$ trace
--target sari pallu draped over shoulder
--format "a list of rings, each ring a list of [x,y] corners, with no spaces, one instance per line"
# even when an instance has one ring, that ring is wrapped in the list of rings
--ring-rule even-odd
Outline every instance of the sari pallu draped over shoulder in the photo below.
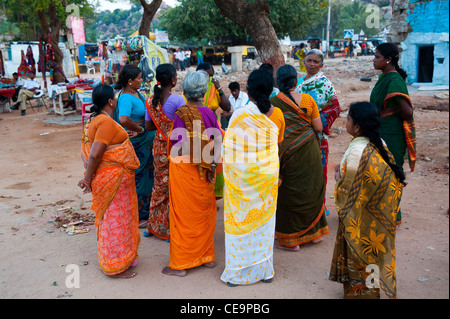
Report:
[[[152,103],[153,97],[147,99],[146,106],[148,112],[157,129],[154,139],[152,148],[154,172],[154,183],[152,189],[147,230],[158,237],[166,240],[170,238],[169,215],[169,208],[170,204],[168,187],[169,169],[169,164],[167,144],[168,138],[173,122],[172,120],[167,117],[160,102],[155,108]]]
[[[175,113],[183,122],[186,128],[186,135],[190,149],[189,154],[180,155],[172,154],[175,146],[184,142],[179,142],[173,147],[169,139],[169,187],[170,209],[169,215],[170,221],[170,268],[176,270],[187,269],[199,266],[203,264],[213,262],[215,257],[214,234],[215,230],[217,209],[214,191],[214,185],[207,180],[207,171],[211,169],[211,164],[202,155],[204,148],[209,149],[210,138],[206,133],[202,114],[196,106],[186,105],[178,109]],[[193,152],[195,143],[200,146],[200,152]],[[175,127],[168,136],[173,135]]]
[[[348,297],[370,295],[373,288],[381,288],[389,298],[396,298],[395,251],[396,219],[402,193],[402,186],[389,166],[382,158],[375,146],[369,142],[364,149],[357,167],[344,164],[344,172],[342,177],[335,185],[335,199],[336,207],[339,217],[339,223],[329,279],[333,281],[350,284],[351,288],[346,291]],[[388,152],[392,162],[394,157]]]
[[[412,109],[412,104],[405,82],[398,72],[392,71],[385,74],[381,74],[371,94],[370,101],[376,105],[380,111],[381,118],[387,118],[391,116],[395,116],[400,111],[399,108],[391,109],[387,108],[388,101],[396,97],[404,98]],[[400,147],[405,144],[408,155],[410,169],[413,173],[415,167],[416,157],[416,138],[414,117],[412,116],[410,119],[402,121],[401,125],[404,133],[404,137],[397,134],[395,129],[391,126],[385,127],[385,129],[381,131],[382,137],[385,141],[396,159],[397,165],[402,166],[403,162],[403,154],[400,156],[395,154],[399,151],[392,149],[397,146]],[[399,143],[397,139],[403,139]]]
[[[304,111],[308,103],[313,103],[313,98],[306,94],[302,94],[302,102],[298,106],[283,93],[279,93],[276,97],[271,98],[271,103],[282,110],[286,124],[284,139],[280,146],[280,182],[277,208],[276,233],[277,239],[282,246],[293,247],[311,241],[329,233],[329,230],[324,212],[324,200],[325,184],[319,144],[311,124],[311,119]]]
[[[223,147],[223,159],[225,186],[224,191],[224,215],[226,257],[226,267],[221,277],[222,281],[242,285],[254,283],[261,280],[267,280],[274,277],[273,260],[273,250],[276,206],[278,191],[279,166],[278,149],[278,127],[266,115],[262,114],[254,103],[250,102],[245,107],[235,111],[231,117],[230,124],[226,132]]]
[[[137,257],[137,252],[140,241],[139,226],[138,203],[134,178],[134,172],[140,164],[130,140],[126,139],[121,145],[106,151],[92,181],[92,203],[91,208],[95,213],[95,224],[97,231],[97,237],[100,267],[105,274],[112,275],[122,272],[127,269]],[[85,130],[81,146],[82,156],[88,160],[91,147],[86,138],[87,134]]]

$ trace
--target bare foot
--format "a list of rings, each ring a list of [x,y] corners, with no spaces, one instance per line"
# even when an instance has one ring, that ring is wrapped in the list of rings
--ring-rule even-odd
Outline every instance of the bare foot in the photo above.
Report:
[[[111,278],[129,279],[134,277],[138,274],[137,273],[132,271],[129,269],[127,269],[127,270],[121,273],[113,275],[109,275],[110,279]]]
[[[323,237],[318,237],[320,238],[317,238],[313,240],[312,239],[312,243],[316,244],[322,242],[323,241]]]
[[[168,266],[167,266],[163,268],[162,273],[168,275],[172,276],[176,276],[183,277],[187,275],[187,271],[185,270],[174,270],[172,269]]]
[[[211,262],[207,263],[201,265],[207,268],[214,268],[216,266],[215,262]]]
[[[298,245],[291,247],[284,246],[280,244],[277,242],[275,242],[275,247],[279,249],[290,251],[292,251],[296,252],[300,250],[300,249],[299,245]]]

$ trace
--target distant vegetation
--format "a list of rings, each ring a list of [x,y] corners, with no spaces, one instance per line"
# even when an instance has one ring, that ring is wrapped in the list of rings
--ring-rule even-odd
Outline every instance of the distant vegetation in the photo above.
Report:
[[[104,40],[114,38],[118,36],[129,36],[139,29],[139,27],[143,11],[141,5],[132,5],[132,7],[128,10],[117,9],[112,12],[108,10],[98,12],[95,23],[85,28],[86,41],[92,43],[96,43],[97,39]],[[152,29],[160,29],[160,23],[158,17],[160,13],[168,9],[169,7],[162,5],[159,12],[152,22]]]

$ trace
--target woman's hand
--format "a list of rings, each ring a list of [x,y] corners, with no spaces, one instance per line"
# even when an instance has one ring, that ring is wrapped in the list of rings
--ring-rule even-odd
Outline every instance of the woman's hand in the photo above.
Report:
[[[142,129],[139,132],[131,130],[127,130],[127,131],[129,138],[133,138],[143,134],[145,131],[145,129],[140,127]]]
[[[128,130],[127,131],[129,138],[133,138],[140,135],[139,132]]]
[[[212,167],[212,171],[208,170],[206,174],[207,179],[210,183],[215,184],[215,167]]]
[[[217,90],[218,89],[220,88],[220,83],[217,79],[213,78],[211,79],[213,80],[211,80],[215,86]]]
[[[341,175],[340,165],[339,164],[335,166],[334,169],[335,175],[335,179],[336,181],[340,180],[342,176]]]
[[[83,179],[78,182],[78,187],[79,187],[83,190],[83,194],[89,193],[93,190],[92,189],[91,183],[89,183]]]

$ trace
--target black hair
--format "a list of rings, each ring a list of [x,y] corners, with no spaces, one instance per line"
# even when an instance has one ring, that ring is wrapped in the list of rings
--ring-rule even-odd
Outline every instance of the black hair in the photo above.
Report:
[[[137,78],[137,76],[141,73],[141,69],[138,67],[132,64],[128,64],[123,67],[124,68],[120,71],[117,83],[115,85],[115,89],[120,90],[126,87],[129,80],[133,80]]]
[[[396,71],[401,75],[404,80],[406,80],[407,76],[407,75],[406,71],[399,67],[399,51],[396,45],[392,43],[380,43],[376,48],[382,56],[386,59],[391,58],[392,63],[394,66]]]
[[[231,91],[239,89],[240,91],[240,84],[237,82],[231,82],[228,87]]]
[[[258,109],[264,114],[270,110],[271,106],[269,99],[273,89],[273,77],[267,70],[256,69],[249,75],[247,85],[247,89],[249,96],[253,98],[256,102]]]
[[[92,100],[93,104],[90,109],[93,113],[90,117],[94,117],[99,114],[108,103],[109,99],[114,99],[115,95],[114,89],[110,86],[105,84],[100,84],[93,89],[92,94]]]
[[[380,134],[381,117],[377,107],[373,104],[369,102],[356,102],[351,105],[348,113],[354,124],[358,124],[361,129],[361,135],[369,138],[370,142],[376,147],[383,159],[390,167],[396,176],[403,185],[406,185],[405,180],[405,175],[402,168],[396,165],[395,162],[391,162],[388,152],[383,143]]]
[[[11,75],[15,76],[13,75],[19,75],[17,74],[19,73],[15,72]]]
[[[156,84],[153,89],[154,93],[152,103],[155,108],[158,104],[160,100],[160,96],[162,91],[162,88],[168,86],[171,82],[173,78],[177,76],[176,69],[172,64],[167,63],[159,65],[156,69],[156,79],[160,84]]]
[[[202,70],[206,71],[211,70],[215,71],[214,70],[213,66],[209,63],[205,63],[207,62],[203,63],[202,63],[198,65],[196,71]]]
[[[284,65],[278,68],[277,73],[277,81],[278,87],[282,93],[283,93],[287,96],[296,104],[297,104],[294,99],[291,95],[289,90],[296,86],[297,82],[297,72],[295,68],[291,65],[287,64]]]
[[[259,69],[265,70],[272,74],[272,77],[274,72],[274,67],[269,63],[264,63],[260,65]]]

